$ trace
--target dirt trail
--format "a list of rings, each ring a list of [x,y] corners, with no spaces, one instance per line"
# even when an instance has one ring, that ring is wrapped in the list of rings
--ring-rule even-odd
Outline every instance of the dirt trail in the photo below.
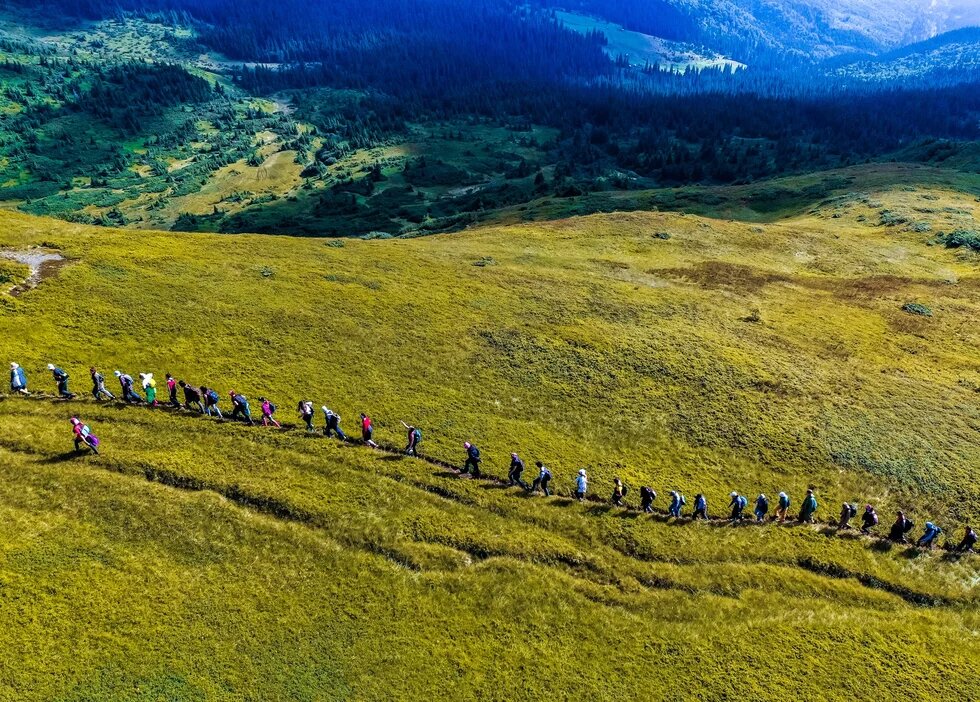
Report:
[[[20,251],[0,250],[0,258],[5,258],[28,266],[31,272],[28,278],[23,282],[14,286],[8,291],[11,296],[18,297],[25,292],[32,289],[44,280],[57,275],[68,262],[66,258],[56,251],[41,249],[33,249],[26,251]]]

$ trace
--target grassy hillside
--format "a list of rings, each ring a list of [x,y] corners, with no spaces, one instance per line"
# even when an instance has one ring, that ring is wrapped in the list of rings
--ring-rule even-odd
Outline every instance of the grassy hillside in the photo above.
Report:
[[[421,426],[427,456],[460,463],[464,439],[481,447],[488,472],[503,476],[511,450],[554,469],[559,496],[530,498],[495,483],[462,479],[431,463],[287,432],[249,428],[158,410],[10,398],[0,401],[2,694],[21,699],[370,699],[416,697],[732,698],[849,697],[873,676],[876,695],[972,696],[978,673],[978,559],[899,548],[813,526],[736,527],[670,521],[567,499],[575,470],[589,467],[595,492],[605,498],[616,475],[633,488],[654,486],[662,510],[668,489],[706,493],[712,513],[721,514],[732,488],[750,495],[816,488],[824,521],[835,517],[842,499],[877,504],[885,530],[896,507],[943,525],[951,539],[980,514],[974,471],[980,460],[977,252],[943,246],[946,232],[976,228],[976,197],[944,188],[883,188],[817,206],[808,215],[765,225],[659,213],[610,214],[407,240],[347,241],[122,231],[0,213],[0,246],[20,251],[40,245],[59,249],[71,264],[0,308],[0,357],[23,364],[35,389],[53,389],[43,367],[51,360],[71,370],[76,391],[86,391],[86,367],[164,373],[277,401],[284,417],[302,396],[339,410],[351,432],[358,411],[371,412],[384,443],[401,443],[401,418]],[[73,456],[66,417],[80,412],[105,442],[102,458]],[[931,317],[902,310],[910,301],[929,307]],[[7,266],[12,283],[26,272]]]

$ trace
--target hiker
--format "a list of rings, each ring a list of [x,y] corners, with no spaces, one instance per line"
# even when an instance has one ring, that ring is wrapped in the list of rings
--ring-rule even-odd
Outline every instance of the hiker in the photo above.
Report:
[[[694,506],[694,511],[692,517],[694,520],[701,519],[708,520],[707,509],[707,502],[705,496],[699,492],[696,496]]]
[[[865,534],[869,534],[872,528],[878,525],[879,519],[872,505],[867,504],[862,515],[862,525],[861,532]]]
[[[671,490],[669,494],[671,496],[671,500],[668,511],[669,515],[678,518],[682,517],[682,509],[686,504],[686,499],[679,491]]]
[[[98,455],[99,439],[92,434],[88,426],[83,424],[77,417],[72,417],[70,420],[73,429],[75,450],[80,451],[83,445],[91,450],[94,454]]]
[[[165,377],[169,396],[169,404],[173,407],[180,408],[181,404],[179,401],[177,391],[178,384],[176,379],[168,372]]]
[[[71,399],[75,397],[75,395],[69,391],[68,381],[70,377],[68,373],[59,367],[49,363],[47,367],[52,373],[53,377],[56,382],[59,396],[64,399]]]
[[[784,492],[780,492],[779,496],[777,509],[774,516],[774,520],[778,520],[781,523],[785,522],[791,503],[789,496]]]
[[[315,411],[312,401],[306,400],[300,400],[297,406],[297,411],[299,416],[304,422],[307,433],[315,433],[314,418]]]
[[[932,550],[935,544],[935,540],[942,531],[943,530],[932,522],[926,522],[925,526],[925,530],[922,536],[917,543],[917,547]]]
[[[12,392],[27,396],[29,394],[27,387],[27,379],[24,370],[15,362],[10,362],[10,387]]]
[[[117,370],[113,372],[119,381],[122,392],[122,400],[127,403],[139,404],[143,402],[142,397],[133,390],[134,383],[133,378],[129,375]]]
[[[260,407],[262,416],[262,425],[265,426],[273,425],[277,428],[282,428],[280,423],[276,420],[274,416],[277,409],[276,405],[266,398],[261,396],[258,399],[260,403]]]
[[[914,526],[914,522],[906,518],[903,511],[898,511],[896,520],[890,530],[888,539],[896,543],[907,543],[906,535]]]
[[[158,405],[156,398],[156,383],[152,373],[140,373],[139,376],[141,384],[146,396],[146,401],[150,406],[155,407]]]
[[[644,513],[652,513],[653,509],[652,505],[656,498],[656,492],[651,488],[647,486],[643,486],[640,488],[641,508]]]
[[[730,517],[731,521],[740,521],[743,517],[743,512],[747,504],[747,499],[735,491],[730,493],[731,500],[729,505],[732,509],[731,515]]]
[[[460,473],[465,474],[471,473],[473,478],[478,478],[481,476],[480,467],[481,457],[479,449],[469,442],[464,442],[464,448],[466,451],[466,457],[464,465]]]
[[[90,375],[93,383],[92,394],[96,401],[100,400],[103,396],[108,400],[115,400],[115,396],[105,388],[105,378],[103,374],[98,371],[95,367],[90,367]]]
[[[813,489],[808,489],[804,498],[798,518],[799,523],[813,523],[814,519],[814,515],[818,507],[818,503],[813,493]]]
[[[978,538],[976,532],[968,525],[963,539],[956,548],[956,552],[963,553],[973,552],[974,545],[977,543]]]
[[[325,417],[324,433],[326,437],[330,438],[334,432],[337,436],[341,441],[347,441],[347,437],[340,427],[340,423],[341,417],[325,406],[322,406],[321,409]]]
[[[769,509],[769,500],[765,494],[760,494],[757,498],[755,505],[754,512],[758,523],[764,521]]]
[[[857,513],[857,507],[844,501],[840,514],[839,521],[837,526],[838,530],[848,529],[851,528],[849,523],[852,518],[856,517]]]
[[[179,380],[178,384],[182,390],[184,395],[184,407],[189,410],[192,409],[192,405],[196,405],[201,414],[205,414],[205,409],[201,402],[202,398],[201,393],[199,388],[190,385],[183,380]]]
[[[247,398],[243,395],[239,394],[233,390],[228,393],[232,401],[232,412],[229,418],[233,420],[240,418],[249,426],[254,426],[254,422],[251,417],[251,413]]]
[[[401,422],[407,431],[407,443],[405,451],[405,454],[411,456],[418,456],[418,447],[422,437],[421,431],[414,426],[406,424],[403,420]]]
[[[204,409],[204,413],[208,416],[217,416],[219,419],[223,419],[223,415],[219,407],[220,396],[216,389],[201,385],[199,392],[203,401]]]
[[[510,466],[508,474],[508,480],[510,486],[518,485],[526,491],[529,491],[529,486],[523,481],[522,476],[526,466],[517,453],[512,453]]]
[[[628,488],[624,485],[619,477],[615,477],[614,480],[614,488],[611,500],[614,505],[619,506],[623,506],[623,499],[628,491]]]
[[[582,501],[585,497],[588,486],[588,478],[585,468],[579,470],[576,480],[576,487],[575,496],[577,500]]]
[[[539,474],[532,483],[531,490],[533,494],[540,486],[545,496],[550,496],[549,484],[552,478],[552,474],[548,468],[540,461],[537,461],[535,465],[539,470]]]
[[[373,448],[378,448],[378,444],[373,441],[373,434],[374,430],[373,423],[370,417],[364,413],[360,413],[362,435],[362,439],[365,444]]]

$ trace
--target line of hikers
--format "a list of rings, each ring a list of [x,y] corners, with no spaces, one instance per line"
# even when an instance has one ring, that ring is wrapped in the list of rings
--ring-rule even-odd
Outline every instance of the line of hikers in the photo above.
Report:
[[[173,408],[195,410],[205,415],[225,419],[219,406],[221,396],[215,389],[204,385],[194,386],[167,373],[165,377],[168,396],[167,404]],[[152,373],[138,373],[139,386],[144,392],[145,398],[136,391],[136,381],[129,375],[116,369],[113,374],[120,381],[121,401],[132,404],[162,405],[157,399],[156,382]],[[508,476],[508,485],[517,486],[532,494],[540,490],[546,497],[551,495],[552,472],[540,461],[535,462],[538,473],[530,485],[523,480],[525,465],[517,453],[512,453]],[[789,519],[791,500],[786,492],[779,492],[774,512],[770,518],[770,500],[764,493],[756,496],[753,512],[756,522],[772,521],[782,523]],[[86,447],[97,455],[100,441],[79,418],[72,416],[71,421],[76,451]],[[463,465],[459,472],[480,479],[482,457],[479,449],[468,440],[463,446],[465,452]],[[233,408],[228,418],[254,425],[248,398],[233,390],[228,393]],[[888,541],[909,544],[909,535],[916,524],[899,510],[896,520],[889,530]],[[335,436],[343,442],[349,439],[340,426],[341,416],[324,405],[320,409],[324,416],[323,434],[327,437]],[[813,523],[819,506],[813,489],[808,489],[796,518],[799,523]],[[104,375],[93,366],[89,370],[92,383],[92,395],[97,400],[115,401],[117,397],[106,388]],[[732,490],[728,505],[730,522],[739,522],[747,518],[744,513],[749,503],[748,498]],[[60,398],[69,399],[76,397],[68,388],[69,374],[53,364],[48,364]],[[297,414],[303,421],[307,432],[316,434],[314,402],[302,399],[297,405]],[[28,395],[26,374],[17,363],[11,362],[10,386],[13,393]],[[924,534],[915,542],[916,547],[932,549],[943,530],[932,522],[926,522]],[[407,433],[406,455],[417,457],[422,434],[417,427],[401,421]],[[265,397],[259,397],[263,426],[282,427],[275,417],[277,406]],[[860,532],[870,536],[880,520],[873,506],[866,504],[861,517]],[[839,530],[853,529],[850,522],[857,517],[858,507],[844,501],[836,525]],[[681,492],[671,489],[668,516],[682,519],[687,500]],[[374,448],[380,448],[374,440],[374,427],[370,416],[360,413],[362,443]],[[579,501],[585,500],[589,489],[589,476],[583,467],[576,474],[574,496]],[[640,510],[651,514],[658,493],[647,485],[640,488]],[[706,495],[697,493],[690,517],[694,520],[709,520]],[[954,550],[961,553],[972,552],[977,542],[977,533],[967,525],[964,537]],[[629,488],[617,477],[613,481],[612,504],[622,507]]]

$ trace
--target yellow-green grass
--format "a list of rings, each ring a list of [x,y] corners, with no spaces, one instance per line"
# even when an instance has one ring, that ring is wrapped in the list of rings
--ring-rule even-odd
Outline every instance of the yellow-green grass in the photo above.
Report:
[[[669,698],[680,680],[677,697],[848,698],[872,680],[878,697],[970,695],[977,690],[977,559],[881,548],[869,540],[836,536],[821,527],[681,525],[557,497],[548,500],[450,476],[430,464],[312,438],[142,409],[12,398],[0,402],[3,597],[3,683],[13,696],[68,699],[485,697]],[[821,214],[764,226],[654,213],[617,214],[408,240],[332,242],[278,237],[183,235],[89,228],[1,212],[0,245],[56,245],[75,262],[0,310],[0,355],[27,367],[34,389],[52,388],[43,366],[53,361],[71,370],[76,391],[85,391],[87,366],[164,374],[276,400],[284,419],[303,396],[339,411],[353,434],[357,411],[372,413],[382,441],[401,442],[401,419],[419,423],[426,454],[457,461],[467,438],[481,446],[489,472],[503,475],[511,449],[550,465],[565,496],[576,468],[589,466],[595,491],[606,495],[618,474],[630,485],[633,504],[640,485],[707,493],[713,513],[721,513],[731,488],[750,495],[817,488],[824,520],[836,515],[841,499],[876,502],[885,528],[893,508],[907,507],[919,524],[932,517],[950,532],[980,513],[977,397],[979,296],[976,257],[926,244],[924,235]],[[67,416],[79,412],[103,440],[103,457],[73,457]],[[943,205],[968,207],[969,198],[937,190]],[[901,311],[909,300],[932,308],[929,319]]]

